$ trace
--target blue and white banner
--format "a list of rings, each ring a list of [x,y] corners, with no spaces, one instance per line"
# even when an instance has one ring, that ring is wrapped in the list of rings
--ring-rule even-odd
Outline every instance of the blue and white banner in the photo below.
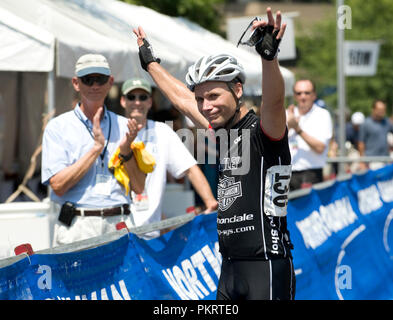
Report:
[[[0,299],[44,299],[97,300],[102,299],[145,300],[215,300],[221,260],[218,248],[216,225],[216,214],[196,216],[192,221],[156,239],[145,241],[131,233],[107,244],[76,252],[56,254],[36,254],[0,269]],[[294,246],[293,252],[296,275],[296,299],[308,300],[313,299],[393,299],[393,229],[391,222],[393,218],[393,165],[374,171],[370,171],[363,175],[355,175],[349,180],[337,182],[325,189],[313,190],[307,195],[288,201],[288,226]]]
[[[91,249],[68,253],[54,254],[35,254],[9,266],[0,269],[0,299],[45,299],[68,300],[109,300],[113,299],[134,300],[184,300],[215,299],[218,279],[220,272],[221,258],[218,252],[218,245],[215,227],[216,214],[206,216],[197,216],[191,222],[156,239],[146,241],[130,233],[110,243]]]
[[[294,264],[297,276],[296,299],[393,299],[393,293],[393,227],[391,223],[393,215],[393,165],[361,175],[353,175],[351,179],[340,182],[336,181],[332,186],[319,190],[312,190],[309,195],[290,201],[288,211],[288,224],[295,247],[294,252]]]

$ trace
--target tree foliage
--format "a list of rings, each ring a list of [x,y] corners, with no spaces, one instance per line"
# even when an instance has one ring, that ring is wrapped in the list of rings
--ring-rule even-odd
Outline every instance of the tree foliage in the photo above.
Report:
[[[222,35],[220,28],[223,16],[218,6],[226,1],[224,0],[123,0],[126,2],[137,5],[148,7],[158,12],[175,17],[179,16],[187,18],[192,21],[211,31]]]
[[[345,4],[351,8],[352,16],[352,28],[345,30],[345,40],[377,40],[381,43],[377,74],[371,77],[346,77],[347,107],[352,111],[362,111],[366,114],[370,113],[372,101],[376,99],[384,99],[390,109],[393,103],[393,61],[392,57],[393,47],[393,6],[393,0],[366,1],[362,0],[346,0]],[[335,15],[316,25],[310,37],[300,37],[296,39],[300,57],[298,63],[299,70],[296,77],[310,77],[316,81],[319,95],[335,110],[337,102],[337,94],[332,92],[331,88],[335,88],[337,83],[336,72],[336,17]]]

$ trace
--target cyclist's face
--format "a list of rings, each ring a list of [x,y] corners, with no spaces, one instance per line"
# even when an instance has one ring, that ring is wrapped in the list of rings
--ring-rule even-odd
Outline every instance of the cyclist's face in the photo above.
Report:
[[[233,115],[235,111],[236,107],[236,102],[226,83],[217,81],[211,81],[197,85],[195,88],[195,97],[199,110],[209,122],[213,128],[224,126],[227,122]]]

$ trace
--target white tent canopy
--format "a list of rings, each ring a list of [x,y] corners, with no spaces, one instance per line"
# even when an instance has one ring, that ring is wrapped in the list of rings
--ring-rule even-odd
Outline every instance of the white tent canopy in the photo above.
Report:
[[[115,38],[102,35],[99,29],[103,28],[99,23],[99,19],[92,20],[87,12],[84,14],[86,23],[79,23],[73,17],[73,11],[80,12],[77,8],[71,6],[66,9],[62,8],[61,3],[63,2],[42,0],[2,0],[0,6],[3,10],[7,10],[10,15],[16,16],[27,24],[33,24],[36,28],[35,33],[30,33],[35,37],[39,37],[45,33],[49,34],[56,40],[56,76],[70,78],[74,75],[74,68],[76,60],[83,54],[89,52],[100,52],[106,56],[112,67],[114,75],[117,76],[119,81],[123,81],[128,76],[123,72],[132,68],[137,62],[137,49],[119,41]],[[34,51],[26,50],[24,60],[27,61],[34,59]],[[35,62],[41,64],[47,64],[48,60],[42,59]],[[41,67],[36,69],[30,71],[41,71]],[[54,69],[53,58],[52,65],[50,70]],[[69,1],[71,5],[73,1]]]
[[[41,28],[19,17],[0,7],[0,34],[2,46],[0,53],[0,70],[19,71],[35,71],[48,72],[53,69],[54,45],[55,41],[53,35]]]
[[[99,52],[105,55],[110,63],[116,81],[121,82],[132,76],[148,76],[139,68],[138,49],[131,29],[141,25],[145,30],[157,54],[162,60],[163,65],[180,80],[184,80],[188,66],[202,55],[218,53],[228,53],[237,57],[244,67],[247,75],[245,91],[249,95],[261,95],[261,65],[259,56],[235,46],[221,37],[183,18],[173,18],[144,7],[127,4],[116,0],[2,0],[0,6],[3,12],[8,11],[12,17],[1,21],[11,26],[14,17],[21,21],[21,25],[34,25],[30,28],[32,37],[49,39],[53,37],[56,41],[56,76],[69,78],[74,75],[74,65],[79,56],[87,52]],[[286,85],[286,93],[290,96],[294,78],[292,73],[285,68],[281,68]],[[33,60],[35,50],[25,50],[25,61]],[[41,58],[35,62],[47,66],[53,60]],[[20,71],[24,64],[20,64]],[[44,69],[37,67],[37,71]]]
[[[217,35],[181,17],[175,18],[164,15],[145,7],[132,5],[116,0],[81,0],[77,3],[83,3],[84,10],[87,10],[97,16],[101,17],[109,23],[109,25],[118,32],[106,30],[109,34],[117,37],[123,41],[135,45],[135,37],[132,36],[132,28],[142,26],[146,32],[149,39],[157,55],[166,63],[165,67],[178,78],[183,81],[189,65],[203,55],[219,53],[228,53],[238,58],[243,65],[247,75],[247,79],[245,89],[245,93],[249,95],[261,95],[261,83],[262,79],[261,72],[261,64],[259,56],[241,48],[238,48],[228,41]],[[294,78],[293,74],[287,69],[281,68],[286,87],[286,95],[291,95]],[[168,65],[166,57],[168,49],[180,58],[174,67],[172,62]],[[65,2],[62,0],[57,0],[57,2]]]

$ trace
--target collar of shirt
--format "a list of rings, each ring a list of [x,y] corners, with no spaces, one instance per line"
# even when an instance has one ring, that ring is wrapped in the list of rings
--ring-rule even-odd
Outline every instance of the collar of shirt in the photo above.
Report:
[[[93,126],[92,122],[88,119],[81,109],[80,107],[80,103],[79,103],[75,106],[74,111],[77,116],[89,129],[90,130],[92,130]],[[108,111],[106,106],[104,104],[104,115],[102,121],[101,119],[101,123],[107,123],[108,115]]]

